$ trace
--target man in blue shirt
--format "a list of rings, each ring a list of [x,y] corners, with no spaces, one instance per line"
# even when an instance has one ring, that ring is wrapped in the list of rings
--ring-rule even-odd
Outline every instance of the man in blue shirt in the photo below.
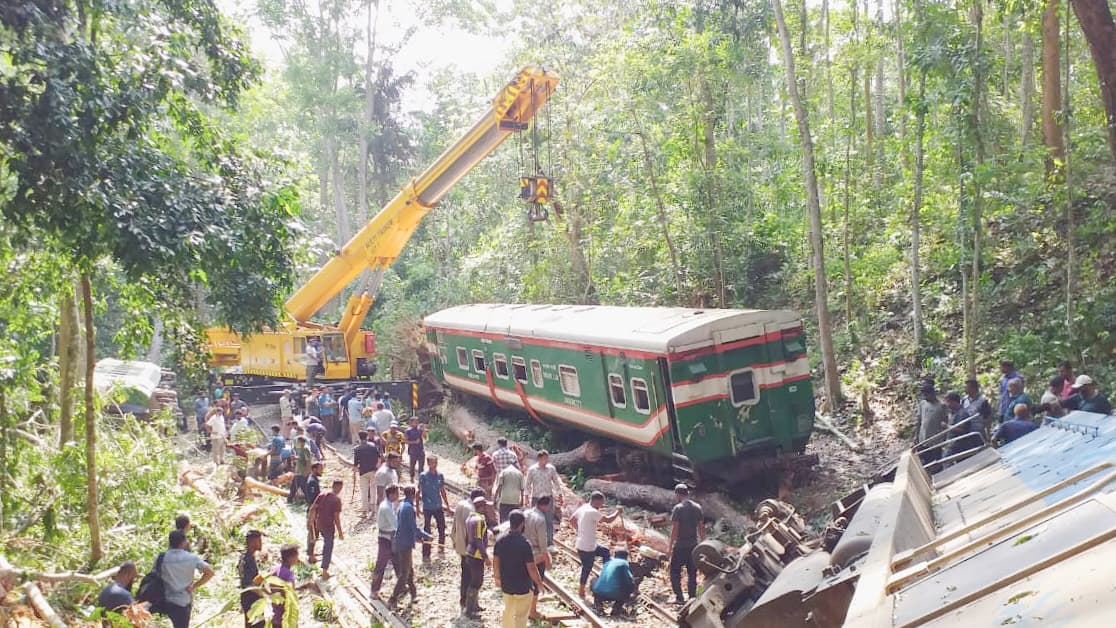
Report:
[[[634,580],[628,560],[628,551],[619,549],[610,560],[606,561],[601,569],[599,577],[594,580],[591,586],[597,613],[603,614],[603,601],[613,601],[612,616],[619,616],[623,611],[623,607],[631,598],[635,589]]]
[[[1008,383],[1014,379],[1020,379],[1020,389],[1021,391],[1025,382],[1023,376],[1015,369],[1013,361],[1009,360],[1001,360],[1000,365],[1002,376],[999,383],[999,398],[998,415],[1005,421],[1010,419],[1013,406],[1011,404]]]
[[[418,490],[424,523],[423,528],[426,533],[431,533],[431,519],[436,520],[439,536],[439,554],[444,553],[446,524],[443,503],[448,507],[449,502],[444,483],[444,476],[437,470],[438,464],[438,458],[432,455],[427,458],[428,470],[420,474],[418,484]],[[422,551],[423,561],[429,560],[431,554],[431,544],[424,544]]]
[[[199,391],[194,402],[194,408],[196,423],[199,432],[204,431],[205,418],[208,413],[210,406],[210,402],[208,396],[204,393]]]
[[[281,428],[277,425],[271,427],[272,434],[268,449],[269,462],[268,475],[268,479],[272,480],[280,475],[281,465],[282,460],[281,455],[286,444],[281,434]]]
[[[388,605],[394,605],[404,593],[405,590],[409,590],[412,604],[417,600],[417,590],[414,583],[413,552],[418,537],[428,542],[433,538],[430,534],[418,527],[414,505],[416,490],[414,486],[407,485],[403,490],[404,498],[400,504],[397,513],[397,528],[393,542],[393,558],[397,581],[393,591],[388,601]]]
[[[169,549],[163,556],[160,575],[164,583],[165,599],[163,611],[171,621],[174,628],[189,628],[192,607],[193,593],[211,579],[215,574],[211,566],[198,556],[187,549],[187,540],[184,532],[176,529],[169,534]],[[202,572],[201,578],[194,582],[194,574],[198,571]]]
[[[1030,410],[1028,406],[1024,404],[1018,404],[1013,408],[1014,417],[1010,420],[1003,422],[992,437],[993,443],[1002,442],[1005,444],[1009,443],[1033,431],[1038,427],[1031,418]]]
[[[119,568],[116,574],[109,583],[99,593],[97,605],[109,611],[119,612],[122,608],[127,607],[135,603],[131,589],[138,572],[134,562],[126,560]]]
[[[1006,422],[1012,420],[1014,415],[1014,409],[1021,404],[1029,407],[1032,403],[1029,397],[1023,390],[1023,380],[1019,378],[1008,380],[1007,389],[1006,406],[1001,414],[1001,421]],[[1001,403],[1005,400],[1001,398]]]

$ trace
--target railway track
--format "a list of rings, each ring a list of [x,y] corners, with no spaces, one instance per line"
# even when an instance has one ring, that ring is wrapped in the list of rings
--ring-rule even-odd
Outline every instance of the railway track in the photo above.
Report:
[[[600,619],[589,605],[577,595],[573,594],[552,579],[548,574],[545,579],[546,584],[554,591],[555,595],[569,607],[586,615],[584,619],[596,627],[600,626]],[[678,616],[645,594],[639,594],[637,599],[644,604],[659,621],[664,622],[668,625],[678,625]],[[563,553],[577,561],[581,561],[575,549],[560,540],[555,539],[555,544]],[[466,488],[447,479],[444,483],[448,492],[464,497],[468,492]],[[595,564],[591,571],[595,575],[599,575],[600,569]]]

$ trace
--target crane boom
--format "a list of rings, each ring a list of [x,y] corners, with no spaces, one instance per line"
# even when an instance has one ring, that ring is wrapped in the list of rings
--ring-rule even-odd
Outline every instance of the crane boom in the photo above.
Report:
[[[526,66],[499,92],[488,111],[478,119],[462,138],[446,149],[432,165],[411,181],[390,201],[308,281],[289,298],[285,306],[289,315],[300,324],[304,324],[328,302],[368,268],[387,268],[394,262],[422,219],[460,179],[513,133],[527,129],[530,121],[552,94],[558,80],[556,76],[540,66]]]

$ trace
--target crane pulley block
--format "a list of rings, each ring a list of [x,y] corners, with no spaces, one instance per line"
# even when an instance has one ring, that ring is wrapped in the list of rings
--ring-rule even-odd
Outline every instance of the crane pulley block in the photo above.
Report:
[[[519,198],[525,202],[542,205],[548,204],[551,199],[551,182],[548,177],[541,175],[533,175],[521,177],[521,186]]]

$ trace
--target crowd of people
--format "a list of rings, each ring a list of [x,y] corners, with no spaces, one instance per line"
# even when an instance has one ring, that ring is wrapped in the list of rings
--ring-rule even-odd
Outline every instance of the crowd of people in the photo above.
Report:
[[[923,464],[947,463],[987,444],[998,445],[1009,443],[1033,431],[1046,419],[1060,419],[1073,410],[1109,415],[1112,411],[1111,404],[1091,376],[1084,374],[1076,374],[1070,362],[1062,362],[1035,403],[1026,390],[1026,382],[1011,360],[1002,360],[995,406],[985,397],[977,380],[971,378],[965,382],[963,392],[949,391],[940,399],[933,379],[924,379],[920,387],[916,436]]]
[[[424,563],[452,548],[460,562],[460,610],[465,617],[480,618],[479,595],[488,573],[503,594],[503,625],[521,627],[540,617],[537,600],[555,553],[554,541],[567,491],[547,452],[539,451],[533,463],[521,458],[502,437],[490,452],[478,443],[470,448],[475,456],[463,466],[476,480],[476,487],[455,503],[451,502],[437,456],[426,453],[426,429],[416,417],[405,418],[403,430],[388,392],[351,388],[335,391],[323,386],[285,390],[279,398],[279,420],[261,446],[249,405],[219,384],[195,398],[194,411],[199,433],[206,439],[214,465],[226,464],[226,448],[252,442],[253,472],[277,484],[289,481],[288,502],[307,504],[306,561],[320,566],[322,579],[330,579],[335,545],[345,539],[342,521],[344,478],[325,478],[324,440],[328,437],[352,443],[352,478],[358,520],[374,530],[378,548],[371,583],[372,595],[379,596],[390,566],[396,582],[385,600],[394,606],[409,596],[412,605],[418,596],[414,576],[414,550],[421,548]],[[602,610],[609,601],[614,615],[631,612],[640,576],[634,574],[627,547],[611,550],[598,539],[598,523],[612,523],[623,511],[603,512],[604,496],[594,492],[567,520],[574,533],[581,564],[579,594]],[[213,576],[213,568],[190,549],[188,517],[181,517],[169,538],[168,550],[159,556],[150,574],[162,583],[163,596],[152,605],[154,611],[167,615],[175,627],[188,626],[194,592]],[[250,529],[238,565],[241,607],[247,627],[263,627],[259,610],[260,586],[268,577],[296,585],[293,567],[301,561],[297,544],[282,545],[277,563],[264,574],[258,564],[264,534]],[[691,599],[696,593],[697,573],[690,554],[703,535],[701,508],[689,498],[689,489],[681,484],[675,489],[680,501],[672,513],[670,576],[678,604],[684,602],[681,573],[688,570],[686,592]],[[113,610],[136,602],[131,591],[139,574],[135,565],[127,562],[101,594],[100,605]],[[590,579],[596,560],[601,559],[600,576]],[[281,624],[282,608],[275,608],[274,625]],[[404,459],[409,482],[403,482]]]

